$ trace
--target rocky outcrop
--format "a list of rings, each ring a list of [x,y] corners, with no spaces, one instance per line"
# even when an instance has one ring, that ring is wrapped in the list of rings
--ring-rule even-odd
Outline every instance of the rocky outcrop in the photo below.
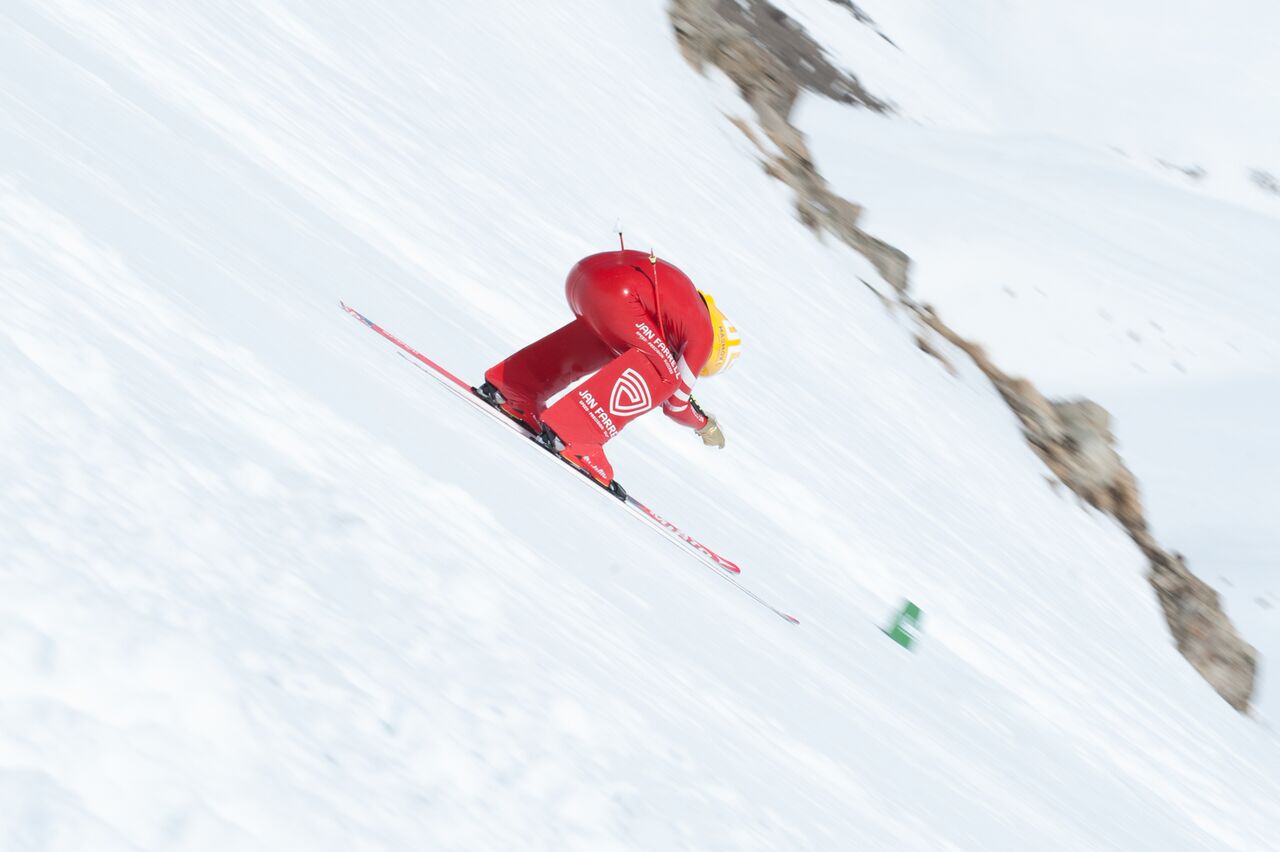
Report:
[[[926,328],[966,353],[993,384],[1019,420],[1025,439],[1057,478],[1088,504],[1116,519],[1149,561],[1148,580],[1155,590],[1178,650],[1234,709],[1247,711],[1254,689],[1257,670],[1257,651],[1240,637],[1224,611],[1216,592],[1191,572],[1180,554],[1164,551],[1149,532],[1137,482],[1117,452],[1109,414],[1101,405],[1086,399],[1049,401],[1025,378],[1011,377],[993,364],[981,347],[955,333],[927,306],[917,305],[904,294],[900,299]]]
[[[1250,180],[1261,189],[1266,192],[1276,195],[1280,195],[1280,180],[1274,175],[1266,171],[1259,169],[1255,169],[1250,172]]]
[[[1256,675],[1256,651],[1239,637],[1224,612],[1215,591],[1191,573],[1181,556],[1164,551],[1149,533],[1136,480],[1117,453],[1109,413],[1089,399],[1049,401],[1027,379],[1009,376],[992,363],[982,348],[951,330],[929,306],[917,303],[909,293],[909,258],[905,253],[859,228],[860,207],[832,191],[814,166],[803,134],[788,121],[799,92],[806,90],[858,107],[889,113],[891,105],[868,92],[853,75],[833,65],[820,46],[796,23],[765,0],[672,0],[669,12],[682,54],[700,72],[709,64],[726,73],[755,114],[756,123],[771,145],[765,145],[747,122],[730,118],[757,146],[765,172],[793,188],[798,219],[817,234],[830,234],[863,254],[894,289],[892,301],[909,311],[919,325],[916,344],[954,371],[932,340],[935,334],[966,354],[991,381],[1020,422],[1025,439],[1054,475],[1085,502],[1117,520],[1150,562],[1148,578],[1157,595],[1179,651],[1230,705],[1243,713],[1249,706]]]
[[[777,151],[773,154],[760,145],[767,172],[794,189],[797,215],[810,228],[831,233],[864,254],[888,282],[902,291],[907,288],[909,259],[904,253],[857,227],[861,208],[833,192],[814,167],[804,135],[788,122],[791,110],[802,89],[845,103],[881,112],[891,111],[890,105],[869,93],[855,77],[834,66],[821,48],[793,20],[764,0],[673,0],[670,13],[679,46],[686,59],[701,72],[709,64],[726,74],[755,113],[758,125]]]
[[[1257,670],[1257,651],[1239,636],[1223,610],[1217,592],[1191,572],[1180,554],[1165,552],[1152,543],[1143,549],[1151,563],[1148,579],[1156,591],[1179,651],[1231,706],[1242,713],[1248,710],[1255,686]]]

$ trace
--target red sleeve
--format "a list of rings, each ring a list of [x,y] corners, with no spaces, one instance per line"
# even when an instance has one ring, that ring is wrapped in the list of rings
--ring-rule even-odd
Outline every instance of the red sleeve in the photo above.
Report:
[[[681,354],[677,362],[677,388],[663,405],[664,414],[681,424],[696,429],[706,426],[707,419],[691,401],[690,394],[699,374],[711,356],[714,338],[706,305],[691,281],[680,271],[672,268],[666,280],[671,287],[674,298],[670,298],[663,304],[667,330]]]

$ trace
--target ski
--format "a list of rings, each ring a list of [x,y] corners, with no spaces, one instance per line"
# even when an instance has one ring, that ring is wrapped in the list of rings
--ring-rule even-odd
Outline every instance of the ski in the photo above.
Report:
[[[633,496],[628,494],[618,500],[629,513],[684,551],[751,600],[792,624],[799,624],[798,619],[773,605],[737,581],[736,577],[741,569],[737,564],[723,557],[655,512]],[[475,394],[471,385],[340,300],[344,311],[398,348],[402,357],[471,405],[475,409],[530,441],[544,453],[548,459],[576,468],[548,451],[525,428],[490,405]],[[606,489],[587,476],[576,477],[582,482],[616,499],[621,496]]]

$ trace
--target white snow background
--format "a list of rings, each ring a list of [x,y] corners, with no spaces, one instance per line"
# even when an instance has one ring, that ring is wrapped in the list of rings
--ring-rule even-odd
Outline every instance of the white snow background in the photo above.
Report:
[[[700,81],[676,52],[662,3],[464,4],[9,2],[0,8],[0,589],[0,848],[18,850],[214,849],[1270,849],[1280,825],[1280,752],[1272,729],[1229,709],[1174,650],[1136,550],[1112,523],[1053,490],[997,395],[971,367],[955,380],[913,345],[909,328],[857,281],[874,275],[852,252],[822,244],[792,219],[785,190],[762,174],[747,143],[721,116],[722,81]],[[609,247],[618,214],[634,247],[655,247],[716,296],[747,339],[742,363],[698,392],[723,423],[730,446],[719,453],[655,415],[609,445],[622,483],[744,567],[742,582],[799,616],[796,627],[751,604],[676,549],[442,391],[337,308],[340,297],[466,377],[568,319],[561,281],[577,257]],[[877,629],[904,596],[925,610],[924,641],[913,655]],[[904,140],[904,159],[931,143],[960,158],[965,148],[929,136]],[[1242,300],[1233,318],[1246,329],[1266,307]],[[1105,204],[1123,193],[1085,162]]]

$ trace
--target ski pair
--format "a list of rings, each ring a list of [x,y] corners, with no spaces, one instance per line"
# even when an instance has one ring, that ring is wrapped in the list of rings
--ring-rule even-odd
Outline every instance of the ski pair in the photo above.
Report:
[[[661,516],[619,487],[616,491],[607,489],[587,473],[584,479],[574,477],[577,481],[590,483],[594,487],[606,490],[621,502],[628,512],[703,564],[745,596],[791,624],[799,624],[798,619],[773,605],[737,582],[736,577],[741,570],[737,564],[721,556]],[[339,302],[344,311],[399,348],[401,356],[483,413],[544,449],[550,449],[533,435],[528,425],[485,400],[476,389],[436,362],[404,342],[344,302]],[[566,459],[559,460],[586,474]]]

